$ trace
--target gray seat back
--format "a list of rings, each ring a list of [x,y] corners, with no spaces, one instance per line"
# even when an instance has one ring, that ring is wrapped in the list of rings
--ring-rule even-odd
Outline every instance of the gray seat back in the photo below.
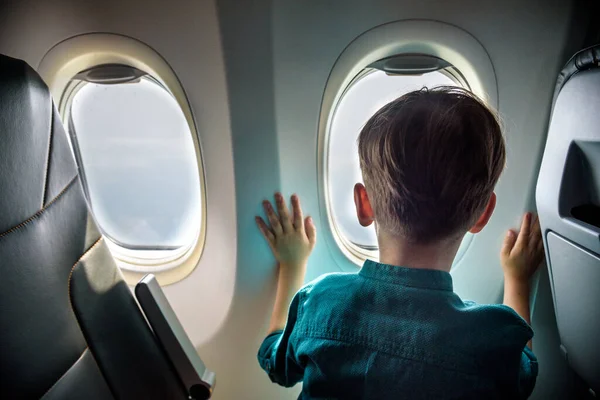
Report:
[[[595,392],[600,392],[600,66],[600,46],[595,46],[578,52],[567,64],[559,76],[546,145],[536,190],[536,201],[542,227],[559,333],[563,349],[572,368]]]
[[[174,399],[186,397],[181,384],[157,344],[153,335],[115,264],[88,210],[68,141],[47,87],[34,70],[22,61],[0,55],[0,399]]]

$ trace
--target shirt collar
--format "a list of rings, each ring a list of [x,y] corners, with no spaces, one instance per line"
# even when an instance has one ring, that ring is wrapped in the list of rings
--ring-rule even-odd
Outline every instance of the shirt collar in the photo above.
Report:
[[[422,269],[402,267],[379,263],[371,260],[366,260],[362,268],[359,272],[359,275],[368,278],[384,281],[409,287],[413,287],[427,289],[452,291],[453,287],[452,278],[449,272],[429,269]]]

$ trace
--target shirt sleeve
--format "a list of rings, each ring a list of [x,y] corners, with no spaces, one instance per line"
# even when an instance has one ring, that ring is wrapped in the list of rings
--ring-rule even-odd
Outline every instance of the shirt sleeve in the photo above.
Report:
[[[535,386],[538,373],[538,362],[536,357],[532,350],[527,345],[521,354],[521,357],[519,373],[519,397],[522,399],[527,399],[531,394]]]
[[[260,366],[268,375],[271,381],[285,387],[290,387],[302,380],[304,369],[297,363],[293,345],[290,340],[298,318],[298,309],[302,292],[301,290],[294,297],[290,305],[287,322],[284,330],[275,331],[269,334],[263,341],[260,347],[257,355]]]

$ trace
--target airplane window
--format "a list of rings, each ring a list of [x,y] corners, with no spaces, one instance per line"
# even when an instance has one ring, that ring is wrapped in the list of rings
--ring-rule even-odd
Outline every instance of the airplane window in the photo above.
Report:
[[[359,164],[357,140],[360,131],[369,118],[379,109],[387,103],[408,92],[426,87],[431,88],[437,86],[460,85],[454,77],[444,71],[436,71],[415,75],[390,74],[377,69],[367,69],[357,76],[345,91],[334,110],[328,134],[328,145],[327,162],[328,210],[337,242],[349,252],[354,262],[361,263],[366,258],[378,258],[376,235],[374,227],[363,228],[358,222],[353,199],[353,189],[356,182],[363,182]]]
[[[74,80],[75,88],[72,92],[68,114],[71,142],[80,166],[81,175],[93,214],[115,257],[135,265],[162,265],[180,256],[192,247],[199,235],[201,212],[201,193],[198,163],[194,142],[185,116],[171,93],[151,77],[144,75],[121,82],[117,80]]]

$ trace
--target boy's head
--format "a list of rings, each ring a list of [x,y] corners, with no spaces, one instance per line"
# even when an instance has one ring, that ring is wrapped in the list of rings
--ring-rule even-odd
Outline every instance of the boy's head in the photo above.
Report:
[[[478,231],[487,223],[495,204],[493,190],[505,164],[505,144],[496,115],[470,92],[456,87],[441,87],[411,92],[386,105],[371,117],[362,130],[358,140],[360,164],[366,189],[359,184],[355,189],[355,199],[359,220],[365,226],[375,219],[379,229],[395,236],[400,236],[411,242],[425,244],[445,239],[462,237],[467,230]]]

